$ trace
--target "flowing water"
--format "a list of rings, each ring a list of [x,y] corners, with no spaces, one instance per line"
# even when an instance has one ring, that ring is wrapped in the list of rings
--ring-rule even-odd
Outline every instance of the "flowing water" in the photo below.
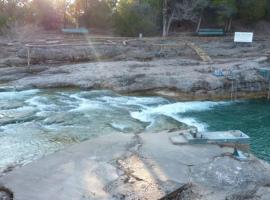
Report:
[[[159,97],[141,97],[121,96],[110,91],[89,91],[67,90],[36,90],[14,91],[2,89],[0,92],[0,172],[10,166],[23,165],[43,156],[54,152],[72,144],[105,134],[121,132],[125,133],[154,132],[171,129],[185,128],[186,125],[195,126],[201,131],[209,129],[214,130],[240,129],[252,136],[254,152],[267,160],[270,156],[270,147],[267,147],[270,136],[268,129],[270,127],[269,102],[239,102],[235,103],[227,102],[178,102]]]

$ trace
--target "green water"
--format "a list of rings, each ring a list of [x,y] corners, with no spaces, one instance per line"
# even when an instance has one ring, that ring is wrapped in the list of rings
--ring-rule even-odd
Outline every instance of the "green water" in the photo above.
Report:
[[[207,124],[207,130],[213,131],[232,130],[236,130],[235,129],[243,131],[251,137],[251,148],[252,152],[260,158],[265,160],[270,161],[270,102],[263,100],[254,100],[250,101],[241,101],[233,103],[230,105],[220,105],[216,106],[210,110],[198,112],[188,112],[183,115],[189,117],[195,118],[199,122]]]

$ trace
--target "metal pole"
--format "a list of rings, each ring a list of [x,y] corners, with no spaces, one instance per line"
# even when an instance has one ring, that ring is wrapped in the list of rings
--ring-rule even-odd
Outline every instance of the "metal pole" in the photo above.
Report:
[[[233,101],[233,97],[234,85],[234,80],[232,78],[231,89],[231,101]]]
[[[235,100],[237,100],[237,94],[238,84],[237,79],[235,79]]]
[[[270,79],[269,81],[268,92],[267,99],[269,102],[270,98]]]

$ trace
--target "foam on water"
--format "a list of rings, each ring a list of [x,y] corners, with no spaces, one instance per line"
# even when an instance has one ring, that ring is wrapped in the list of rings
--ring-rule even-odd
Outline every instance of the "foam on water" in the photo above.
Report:
[[[0,99],[5,99],[3,100],[11,99],[9,100],[19,99],[23,99],[29,96],[31,96],[36,94],[41,90],[35,89],[31,89],[33,90],[16,91],[10,91],[0,92]]]
[[[127,128],[129,128],[129,126],[125,124],[118,123],[114,122],[110,123],[111,126],[116,129],[119,130],[123,131]]]
[[[72,111],[87,112],[87,111],[92,110],[108,109],[108,107],[107,107],[100,102],[91,100],[89,100],[81,98],[80,102],[79,103],[78,107],[71,110]]]
[[[99,135],[118,132],[132,133],[136,133],[144,131],[152,131],[156,132],[173,127],[178,127],[178,122],[182,122],[179,126],[183,123],[198,127],[199,131],[207,128],[207,125],[199,122],[195,118],[181,116],[185,113],[195,111],[202,111],[209,110],[218,105],[227,104],[224,102],[176,102],[160,97],[141,97],[121,96],[109,91],[81,91],[67,90],[63,91],[37,90],[27,90],[23,91],[0,92],[0,100],[6,104],[16,104],[18,108],[5,109],[6,105],[0,110],[0,119],[2,118],[0,130],[0,170],[8,164],[13,163],[24,164],[47,154],[53,152],[73,143],[83,141]]]
[[[71,94],[70,97],[76,100],[78,105],[77,107],[71,110],[72,111],[80,111],[78,112],[93,110],[100,109],[104,109],[106,108],[105,105],[101,104],[103,103],[98,101],[92,100],[90,100],[86,98],[81,97],[82,91],[81,93],[75,94]]]
[[[153,105],[169,103],[169,101],[161,97],[122,97],[124,96],[118,97],[105,96],[103,97],[98,98],[98,100],[105,102],[113,106],[118,107],[129,105],[138,106],[146,108]]]
[[[25,103],[26,103],[31,106],[35,107],[40,110],[43,111],[49,111],[57,109],[56,105],[51,102],[48,98],[41,96],[36,96],[26,100]]]
[[[181,117],[181,114],[188,112],[192,112],[195,111],[197,112],[209,110],[213,108],[214,106],[221,105],[230,104],[227,102],[201,102],[197,101],[199,102],[180,102],[163,105],[161,105],[154,107],[148,107],[147,109],[143,109],[139,111],[130,112],[131,117],[132,117],[143,122],[150,122],[151,125],[154,121],[154,117],[157,115],[164,115],[172,118],[180,122],[185,123],[188,125],[192,126],[196,126],[200,131],[204,131],[206,129],[207,125],[200,123],[194,119],[192,118]]]

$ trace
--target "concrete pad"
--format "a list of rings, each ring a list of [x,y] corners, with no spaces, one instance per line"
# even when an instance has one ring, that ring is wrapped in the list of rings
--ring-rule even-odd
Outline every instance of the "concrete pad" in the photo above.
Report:
[[[200,164],[210,162],[214,157],[218,156],[227,152],[231,152],[233,150],[226,148],[221,148],[215,145],[172,145],[170,138],[173,137],[178,136],[177,132],[173,133],[164,133],[144,134],[140,135],[143,144],[140,150],[141,155],[149,164],[150,168],[159,168],[162,173],[166,175],[167,179],[180,183],[188,183],[190,179],[189,170],[189,166],[200,165]]]
[[[114,134],[84,142],[78,145],[76,145],[34,162],[14,171],[0,179],[0,185],[3,185],[13,191],[16,200],[46,200],[50,199],[59,200],[101,199],[111,199],[111,196],[104,189],[106,185],[119,177],[117,168],[110,163],[112,160],[124,155],[126,152],[127,147],[132,141],[133,135],[116,135]]]
[[[245,162],[241,162],[230,157],[233,150],[232,148],[222,148],[216,145],[172,145],[170,138],[178,136],[179,132],[163,132],[161,133],[145,133],[137,135],[127,134],[117,134],[109,135],[87,141],[76,145],[34,162],[12,172],[0,178],[0,184],[14,192],[15,200],[46,200],[50,199],[57,200],[121,200],[119,199],[131,200],[138,199],[142,200],[153,199],[159,199],[176,190],[185,184],[190,183],[198,185],[198,195],[203,196],[200,200],[214,200],[225,199],[229,196],[235,194],[244,194],[248,187],[255,186],[258,188],[266,185],[270,183],[270,165],[255,158],[251,158]]]
[[[248,136],[241,131],[237,130],[235,131],[225,131],[209,132],[205,132],[203,133],[203,137],[204,137],[211,140],[226,140],[228,139],[233,140],[233,139],[235,140],[240,139],[238,140],[249,138]]]
[[[170,137],[171,142],[175,145],[181,144],[179,145],[188,144],[188,142],[186,138],[182,135],[177,135],[179,136],[174,136]]]

